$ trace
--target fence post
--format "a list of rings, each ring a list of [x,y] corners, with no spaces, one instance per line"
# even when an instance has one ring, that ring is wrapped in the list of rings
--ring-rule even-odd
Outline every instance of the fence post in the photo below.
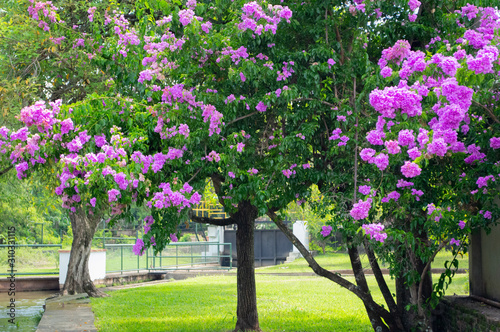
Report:
[[[119,247],[121,248],[121,274],[123,274],[123,246]]]
[[[232,243],[229,243],[229,247],[230,257],[229,256],[230,262],[230,269],[232,269]]]
[[[178,267],[178,245],[174,246],[176,247],[176,267]]]

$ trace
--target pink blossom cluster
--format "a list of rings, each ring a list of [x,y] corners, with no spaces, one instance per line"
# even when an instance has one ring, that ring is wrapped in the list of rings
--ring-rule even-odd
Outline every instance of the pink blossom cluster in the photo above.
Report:
[[[242,31],[251,30],[257,35],[261,35],[263,31],[266,32],[270,30],[274,35],[277,30],[277,26],[283,18],[289,23],[292,16],[292,11],[287,6],[283,7],[279,5],[268,5],[267,9],[267,13],[255,0],[244,5],[242,9],[241,23],[238,24],[238,29]]]
[[[493,175],[489,175],[484,177],[479,177],[476,182],[478,188],[486,187],[488,186],[488,182],[490,179],[493,183],[495,181],[495,177]]]
[[[371,188],[372,187],[367,185],[363,185],[359,187],[358,191],[364,195],[366,195],[370,194]]]
[[[375,223],[377,224],[366,224],[362,225],[363,230],[365,231],[366,235],[370,235],[370,239],[373,239],[382,243],[383,243],[386,238],[387,238],[387,234],[386,233],[382,233],[385,227],[385,226],[380,223]]]
[[[421,168],[416,163],[412,162],[406,161],[404,165],[401,167],[401,171],[404,176],[408,178],[412,178],[417,176],[420,175],[421,171]]]
[[[325,237],[331,234],[332,230],[332,226],[328,225],[324,226],[322,226],[322,228],[321,232],[320,232],[323,237]]]
[[[295,172],[294,168],[297,167],[297,164],[292,164],[294,165],[291,165],[289,169],[283,170],[282,171],[283,175],[288,178],[292,177],[291,176],[296,174],[296,170]]]
[[[152,199],[147,203],[150,208],[153,206],[158,209],[173,207],[178,207],[179,210],[190,207],[197,204],[201,201],[201,195],[195,191],[189,199],[185,195],[189,193],[184,189],[184,193],[177,191],[172,190],[170,183],[162,183],[158,186],[162,191],[154,192]]]
[[[391,191],[387,196],[382,198],[381,201],[383,203],[388,203],[391,199],[395,199],[393,200],[397,202],[401,195],[396,191]]]
[[[365,201],[364,201],[360,199],[357,203],[353,204],[353,207],[350,212],[351,217],[356,220],[359,220],[367,218],[370,208],[371,208],[372,200],[373,199],[369,198]]]
[[[28,8],[28,12],[31,17],[40,23],[37,25],[45,31],[49,31],[50,29],[49,24],[42,19],[41,16],[50,20],[50,22],[54,23],[58,22],[57,16],[57,12],[58,8],[53,5],[51,1],[40,2],[36,2],[33,0],[29,1],[34,4]]]
[[[212,136],[215,132],[215,134],[219,134],[221,130],[220,125],[222,124],[221,120],[223,115],[221,114],[223,113],[218,112],[213,105],[205,105],[204,107],[202,116],[205,123],[209,120],[209,136]]]

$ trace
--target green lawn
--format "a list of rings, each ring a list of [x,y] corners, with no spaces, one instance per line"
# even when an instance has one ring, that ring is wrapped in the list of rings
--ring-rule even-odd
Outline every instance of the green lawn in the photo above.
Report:
[[[315,259],[322,267],[328,270],[351,270],[351,265],[348,254],[344,253],[328,253],[316,256]],[[288,273],[313,272],[303,257],[292,262],[274,266],[262,267],[256,270],[257,273]],[[447,260],[451,261],[453,257],[451,252],[445,251],[441,251],[436,257],[432,265],[433,268],[444,268],[444,262]],[[468,256],[464,255],[464,257],[458,256],[459,264],[459,268],[464,268],[468,269]],[[361,260],[364,268],[370,268],[367,256],[365,255],[361,255]],[[382,264],[380,264],[382,268],[387,267]]]
[[[92,308],[96,317],[96,326],[100,332],[123,331],[227,331],[234,329],[236,306],[236,277],[233,275],[211,277],[200,277],[151,286],[110,292],[111,297],[92,299]],[[270,276],[256,275],[259,317],[261,328],[266,331],[372,331],[361,301],[348,291],[323,278],[316,277]],[[448,294],[466,294],[467,275],[459,275],[449,289]],[[370,276],[368,281],[373,290],[373,294],[377,301],[383,300],[380,294],[374,287],[376,281]],[[392,281],[389,286],[394,290]]]

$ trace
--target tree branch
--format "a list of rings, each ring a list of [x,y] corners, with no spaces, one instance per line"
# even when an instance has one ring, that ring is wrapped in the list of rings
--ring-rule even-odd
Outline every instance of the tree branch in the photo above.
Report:
[[[243,119],[254,115],[258,113],[258,111],[254,111],[256,112],[253,112],[249,114],[242,116],[231,121],[226,124],[227,125],[229,125]]]
[[[335,105],[327,102],[325,101],[320,100],[312,98],[298,98],[293,100],[292,101],[292,102],[299,101],[315,101],[319,102],[328,106],[335,107]]]
[[[378,285],[380,290],[391,313],[397,317],[397,305],[384,278],[376,257],[373,250],[370,246],[367,239],[365,239],[364,244],[365,250],[369,259],[369,262]],[[399,328],[404,329],[399,319],[396,319],[396,324],[401,325]]]
[[[0,176],[1,176],[9,171],[14,167],[12,166],[10,166],[2,170],[0,170]]]
[[[480,106],[486,110],[494,121],[497,123],[500,123],[500,121],[494,114],[490,109],[485,106],[474,100],[472,100],[476,105]]]
[[[419,313],[421,313],[421,306],[422,298],[421,300],[422,295],[423,285],[424,284],[423,280],[430,267],[432,262],[438,253],[448,242],[446,239],[445,241],[441,242],[441,243],[438,248],[433,254],[425,266],[424,269],[421,274],[417,296],[417,304]]]
[[[363,291],[357,286],[349,281],[343,278],[338,274],[329,271],[321,267],[315,260],[311,254],[298,239],[293,233],[272,210],[268,210],[267,214],[271,219],[299,251],[306,260],[313,271],[318,275],[326,278],[345,288],[353,293],[361,299],[365,306],[382,317],[386,322],[390,322],[394,319],[391,316],[390,312],[375,302],[374,301],[370,294]]]

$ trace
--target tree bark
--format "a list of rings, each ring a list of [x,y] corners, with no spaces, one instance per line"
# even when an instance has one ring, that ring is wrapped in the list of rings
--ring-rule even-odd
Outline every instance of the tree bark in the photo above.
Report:
[[[363,269],[361,261],[359,256],[359,252],[357,248],[353,246],[349,246],[348,251],[357,286],[371,298],[370,290],[369,289]],[[386,332],[390,331],[389,327],[384,322],[379,314],[373,310],[371,308],[365,301],[363,301],[366,311],[373,328],[375,331]]]
[[[103,297],[107,295],[96,288],[90,278],[88,265],[91,249],[91,245],[100,217],[95,215],[87,215],[82,209],[78,209],[75,213],[70,214],[70,220],[73,232],[73,239],[67,273],[65,283],[61,292],[62,295],[71,295],[81,293],[86,293],[91,297]]]
[[[239,212],[233,216],[237,221],[236,241],[238,265],[237,270],[237,319],[235,331],[260,331],[257,308],[255,276],[254,241],[254,226],[257,216],[257,208],[252,206],[249,202],[245,201],[239,204]]]

